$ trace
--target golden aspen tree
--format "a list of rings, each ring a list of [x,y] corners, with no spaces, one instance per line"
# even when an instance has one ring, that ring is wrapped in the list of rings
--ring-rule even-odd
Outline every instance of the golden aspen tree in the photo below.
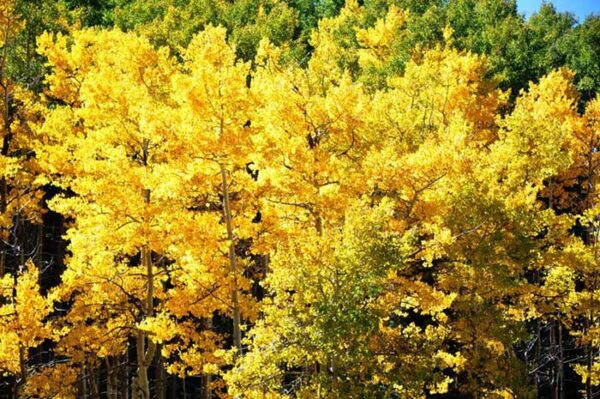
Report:
[[[0,371],[5,375],[14,375],[17,379],[13,389],[14,397],[19,397],[30,373],[28,362],[29,350],[37,347],[52,335],[46,318],[52,310],[51,303],[40,293],[39,280],[39,273],[33,262],[28,261],[23,270],[13,276],[9,274],[5,274],[0,281],[0,297],[2,301],[0,308]]]
[[[54,70],[47,78],[49,107],[38,131],[44,144],[40,150],[48,174],[65,193],[49,202],[52,209],[74,220],[67,233],[71,255],[60,286],[55,290],[56,299],[73,301],[58,334],[60,348],[79,367],[92,373],[99,360],[122,355],[134,338],[138,371],[134,381],[134,392],[142,398],[149,398],[148,370],[160,344],[162,355],[175,361],[168,371],[181,375],[202,373],[204,366],[220,362],[213,353],[224,341],[210,330],[199,331],[191,317],[210,319],[217,313],[233,318],[233,345],[241,352],[241,317],[253,318],[253,300],[245,293],[250,286],[243,274],[244,262],[237,254],[241,240],[252,234],[256,208],[246,186],[253,182],[245,167],[251,162],[249,121],[252,105],[247,86],[249,64],[235,62],[234,49],[226,45],[224,28],[207,27],[184,52],[186,62],[179,66],[163,49],[157,51],[142,37],[117,31],[86,30],[74,33],[72,38],[44,36],[39,47]]]
[[[347,78],[338,86],[327,87],[311,74],[294,67],[282,68],[278,62],[280,51],[264,41],[259,49],[258,69],[251,83],[251,91],[262,100],[259,110],[252,121],[252,127],[261,131],[254,143],[257,158],[252,163],[258,172],[258,187],[263,234],[256,244],[282,253],[299,254],[310,251],[325,251],[328,240],[333,236],[326,233],[340,218],[351,197],[346,194],[352,187],[353,169],[358,165],[351,157],[361,146],[359,114],[365,106],[360,88]],[[269,265],[279,276],[296,274],[295,267],[281,256],[271,259]],[[320,358],[305,358],[295,362],[290,358],[290,366],[314,368],[317,362],[327,363],[327,357],[333,353],[329,351]],[[266,325],[261,336],[255,340],[267,340],[275,334],[275,340],[293,338],[285,336],[278,326]],[[295,259],[297,267],[306,268],[307,283],[319,272],[319,264],[304,264],[305,260]],[[245,365],[249,360],[261,355],[252,353],[244,357],[240,368],[249,371],[259,369],[266,364]],[[276,277],[271,288],[282,291],[294,289]],[[285,301],[273,306],[272,311],[281,311],[281,316],[292,309],[280,308]],[[314,370],[304,373],[309,381]],[[305,353],[306,349],[300,345],[295,348]],[[278,345],[286,345],[286,341],[278,341]],[[299,302],[300,307],[307,305]],[[257,392],[264,388],[259,386]]]
[[[598,367],[595,354],[599,352],[598,337],[598,322],[597,309],[599,305],[598,299],[597,220],[597,202],[596,183],[598,171],[598,138],[597,134],[598,118],[598,100],[593,100],[587,104],[585,111],[582,116],[570,120],[572,135],[568,136],[569,153],[573,162],[561,171],[548,183],[544,193],[550,205],[563,212],[562,232],[557,227],[553,233],[555,238],[541,265],[541,278],[539,292],[535,293],[537,316],[548,323],[555,324],[559,340],[564,329],[577,340],[577,349],[581,350],[583,356],[575,362],[565,356],[562,346],[558,347],[560,362],[557,366],[562,375],[567,363],[575,363],[573,367],[576,373],[580,375],[584,386],[585,397],[593,397],[593,387],[600,385]],[[573,74],[568,74],[563,79],[572,85]],[[555,109],[550,109],[554,115],[561,114]],[[577,100],[571,92],[572,101]]]
[[[185,177],[187,183],[180,195],[187,216],[173,221],[172,243],[168,255],[178,263],[171,277],[175,287],[168,292],[164,312],[156,317],[171,320],[172,329],[157,323],[157,335],[169,330],[174,336],[183,317],[190,313],[200,318],[211,319],[215,313],[232,319],[231,339],[236,357],[242,353],[242,331],[245,327],[244,320],[251,321],[256,317],[255,300],[250,296],[251,283],[244,271],[251,261],[245,249],[260,233],[260,225],[255,222],[260,208],[256,197],[253,165],[257,154],[252,146],[258,130],[253,126],[257,102],[247,86],[251,77],[250,64],[236,60],[235,48],[226,43],[224,27],[209,27],[195,37],[183,53],[184,62],[179,72],[173,76],[176,123],[183,144],[179,173]],[[181,374],[198,374],[218,371],[198,356],[203,352],[211,352],[205,338],[196,343],[172,369]],[[180,337],[185,340],[194,328],[193,324],[181,330]],[[181,346],[166,345],[164,350],[182,351]],[[199,289],[206,291],[199,303],[197,293]],[[261,252],[253,246],[249,250]]]
[[[201,182],[210,194],[209,202],[221,197],[221,217],[225,226],[225,241],[227,245],[228,281],[224,285],[229,285],[231,309],[233,322],[233,341],[237,350],[241,352],[241,302],[248,302],[250,298],[240,298],[243,282],[243,261],[236,252],[241,241],[252,236],[252,220],[257,211],[256,204],[249,186],[253,184],[252,176],[247,172],[247,166],[251,164],[253,155],[252,140],[254,133],[251,123],[255,103],[248,89],[247,81],[250,77],[250,63],[236,62],[235,49],[227,44],[223,27],[215,28],[210,26],[194,38],[184,54],[186,61],[183,66],[184,72],[175,79],[175,90],[181,115],[180,129],[185,132],[194,181]],[[213,268],[223,270],[217,263],[223,260],[217,259]]]
[[[587,245],[585,255],[575,268],[577,280],[584,283],[580,293],[576,294],[577,302],[576,313],[583,317],[583,322],[576,326],[571,333],[577,337],[581,345],[585,350],[585,359],[584,364],[576,365],[575,370],[581,376],[586,388],[586,397],[593,397],[592,387],[600,387],[600,361],[596,358],[600,352],[600,294],[600,276],[598,258],[598,245],[600,230],[598,223],[598,205],[596,185],[599,165],[598,158],[600,118],[600,100],[596,98],[587,104],[583,120],[583,128],[579,143],[584,144],[583,150],[577,153],[586,161],[581,163],[585,169],[587,165],[586,181],[587,187],[586,210],[580,220],[586,231],[584,241]]]
[[[53,71],[47,78],[49,88],[46,94],[55,105],[46,111],[45,120],[39,131],[44,146],[41,150],[45,166],[55,185],[75,194],[64,194],[52,200],[49,207],[74,220],[67,233],[71,255],[60,286],[55,291],[56,299],[73,301],[59,334],[62,350],[81,368],[83,377],[93,371],[97,359],[121,355],[126,349],[130,338],[135,340],[137,370],[132,389],[134,397],[149,398],[148,368],[155,357],[156,345],[139,323],[155,314],[157,302],[164,294],[162,286],[168,275],[155,262],[164,254],[167,232],[161,228],[161,208],[171,202],[167,193],[160,191],[160,178],[171,155],[163,148],[172,134],[167,104],[170,73],[174,66],[165,51],[155,51],[145,39],[119,32],[86,30],[74,33],[70,45],[64,36],[58,35],[55,41],[49,34],[40,39],[40,52],[46,56]]]
[[[320,75],[310,73],[321,66],[313,59],[307,72],[277,66],[276,51],[265,44],[261,50],[274,55],[257,74],[251,89],[270,94],[264,98],[276,100],[266,104],[254,123],[262,127],[268,140],[265,145],[258,183],[263,186],[263,221],[279,214],[278,233],[283,239],[272,254],[270,265],[272,272],[266,283],[276,297],[263,308],[265,315],[253,332],[252,350],[229,375],[234,394],[256,396],[293,390],[296,397],[334,397],[342,394],[353,397],[394,392],[416,398],[427,392],[446,392],[451,378],[434,372],[436,365],[460,368],[461,357],[444,351],[445,329],[437,320],[446,320],[444,313],[454,298],[426,284],[406,278],[397,272],[407,260],[397,254],[395,259],[359,258],[361,251],[371,251],[355,243],[377,233],[355,231],[361,217],[360,211],[348,212],[354,205],[366,212],[379,201],[386,202],[386,195],[355,202],[375,188],[368,185],[383,174],[379,171],[375,172],[365,160],[371,147],[376,152],[378,144],[389,150],[376,165],[384,169],[393,153],[389,141],[384,142],[367,123],[371,111],[370,98],[346,75],[335,81],[323,81]],[[382,233],[396,234],[404,246],[405,256],[419,251],[413,233],[404,229],[396,230],[388,226]],[[362,273],[375,273],[371,284],[381,287],[371,292],[362,287],[357,267],[365,266]],[[398,378],[391,377],[385,372],[402,367],[409,358],[415,368],[405,380],[397,372]],[[352,328],[348,313],[357,319],[371,318],[362,333]],[[361,342],[360,334],[376,337],[366,348],[348,348],[348,342]],[[409,319],[415,315],[434,318],[432,324],[418,326]],[[391,206],[385,206],[392,217],[391,226],[402,226]],[[348,261],[340,259],[342,247],[351,251]],[[389,352],[384,348],[395,344],[407,351]],[[415,347],[428,347],[423,353],[413,352]],[[287,373],[274,365],[284,363]],[[349,239],[359,248],[349,246]]]
[[[547,180],[571,163],[568,142],[572,132],[572,121],[575,116],[569,83],[560,72],[541,81],[539,85],[532,85],[529,92],[523,92],[517,97],[515,109],[498,121],[498,139],[492,144],[484,162],[485,170],[480,173],[478,184],[484,187],[484,193],[497,208],[488,209],[487,213],[494,212],[496,226],[479,252],[479,259],[489,272],[499,277],[495,280],[486,279],[476,292],[482,289],[490,293],[483,297],[491,299],[490,303],[495,311],[499,311],[500,320],[488,325],[499,331],[498,326],[510,326],[498,340],[489,342],[489,349],[506,358],[515,359],[515,345],[519,339],[526,339],[527,335],[520,314],[529,314],[535,305],[528,300],[530,293],[537,289],[531,278],[549,243],[543,238],[546,232],[565,221],[545,209],[538,199],[542,194]],[[524,383],[500,369],[494,369],[498,380],[491,379],[492,385],[491,389],[510,378],[514,381],[513,388],[507,387],[511,395],[518,397],[526,393],[514,390]],[[470,382],[472,389],[479,389],[481,380],[475,371]],[[485,373],[494,374],[485,366]],[[487,365],[494,366],[493,362],[488,361]],[[465,328],[472,329],[467,323]]]
[[[501,179],[506,188],[500,193],[515,210],[526,205],[532,218],[529,224],[537,227],[538,234],[532,234],[528,250],[536,257],[521,266],[528,274],[529,283],[520,295],[521,304],[513,308],[516,315],[520,313],[527,320],[533,320],[532,341],[535,349],[531,361],[532,368],[542,369],[547,366],[552,374],[551,387],[552,395],[557,397],[563,388],[567,361],[563,345],[564,331],[569,328],[573,305],[574,286],[569,283],[571,273],[561,254],[568,247],[572,238],[569,230],[575,220],[564,211],[569,195],[570,175],[577,162],[577,140],[580,130],[576,109],[577,97],[572,82],[572,74],[565,70],[558,70],[541,79],[538,84],[531,84],[529,90],[518,97],[513,112],[501,121],[500,141],[494,146],[491,158],[496,165],[490,172]],[[549,340],[548,350],[552,360],[545,360],[541,352],[543,339]],[[544,337],[543,329],[548,329],[548,338]]]
[[[487,181],[488,146],[497,139],[498,129],[494,118],[506,96],[485,79],[486,61],[479,56],[454,50],[448,45],[428,51],[408,63],[404,75],[389,77],[390,90],[374,93],[373,112],[370,123],[380,136],[379,145],[370,152],[364,162],[372,194],[376,198],[391,198],[396,205],[397,229],[407,235],[412,235],[415,251],[407,266],[397,277],[399,281],[426,282],[425,288],[439,290],[453,298],[442,324],[448,329],[447,340],[463,359],[458,377],[446,387],[482,396],[495,397],[523,387],[524,371],[509,373],[503,371],[518,364],[516,357],[503,349],[511,345],[520,324],[507,318],[501,303],[509,301],[519,285],[520,269],[510,270],[511,260],[499,254],[492,261],[485,261],[490,248],[513,247],[512,226],[503,223],[510,215],[503,215],[502,204],[493,194],[494,181]]]

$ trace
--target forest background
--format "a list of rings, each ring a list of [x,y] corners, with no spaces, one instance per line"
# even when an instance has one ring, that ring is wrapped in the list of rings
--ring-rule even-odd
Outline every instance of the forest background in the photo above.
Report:
[[[600,398],[600,288],[598,176],[600,172],[600,17],[594,14],[581,21],[547,3],[525,20],[514,0],[110,0],[0,0],[0,113],[2,122],[0,168],[0,398],[414,398]]]

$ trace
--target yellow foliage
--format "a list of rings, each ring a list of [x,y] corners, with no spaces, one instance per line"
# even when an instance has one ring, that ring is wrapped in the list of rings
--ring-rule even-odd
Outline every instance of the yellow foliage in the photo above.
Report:
[[[20,375],[28,371],[22,368],[26,366],[28,349],[38,347],[42,342],[50,337],[50,329],[46,322],[46,318],[52,310],[50,304],[40,292],[39,283],[39,270],[29,260],[21,272],[15,276],[8,274],[4,275],[0,281],[0,297],[2,301],[0,308],[0,370],[5,374]]]

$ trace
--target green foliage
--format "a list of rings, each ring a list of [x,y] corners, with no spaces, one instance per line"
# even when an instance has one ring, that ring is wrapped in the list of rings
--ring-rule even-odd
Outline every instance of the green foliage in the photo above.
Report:
[[[68,2],[63,0],[20,0],[15,2],[15,13],[23,18],[23,27],[15,37],[11,37],[6,47],[7,55],[4,73],[12,80],[24,85],[29,88],[39,90],[43,81],[45,71],[43,67],[43,60],[36,51],[36,38],[45,31],[49,31],[66,33],[73,26],[78,24],[81,18],[79,11],[70,11]]]
[[[110,13],[109,17],[112,23],[124,30],[135,30],[148,36],[153,43],[159,46],[167,46],[176,52],[188,44],[194,34],[204,29],[209,24],[227,27],[230,42],[236,46],[238,56],[246,60],[253,59],[259,42],[264,36],[277,45],[291,45],[298,25],[298,12],[283,1],[277,0],[245,0],[232,2],[223,0],[194,0],[190,1],[174,0],[163,1],[159,0],[120,0]]]
[[[600,16],[589,16],[582,24],[577,26],[571,34],[571,42],[567,46],[566,63],[572,70],[576,72],[577,83],[577,87],[585,100],[590,100],[597,94],[600,88]]]

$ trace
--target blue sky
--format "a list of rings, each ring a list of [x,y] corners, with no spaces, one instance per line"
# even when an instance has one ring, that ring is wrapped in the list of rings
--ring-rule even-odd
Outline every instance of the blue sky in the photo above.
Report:
[[[592,13],[600,14],[600,0],[547,0],[546,2],[554,4],[558,11],[569,11],[575,14],[581,23],[584,20],[586,16]],[[523,13],[527,16],[538,10],[543,1],[541,0],[517,0],[519,12]]]

